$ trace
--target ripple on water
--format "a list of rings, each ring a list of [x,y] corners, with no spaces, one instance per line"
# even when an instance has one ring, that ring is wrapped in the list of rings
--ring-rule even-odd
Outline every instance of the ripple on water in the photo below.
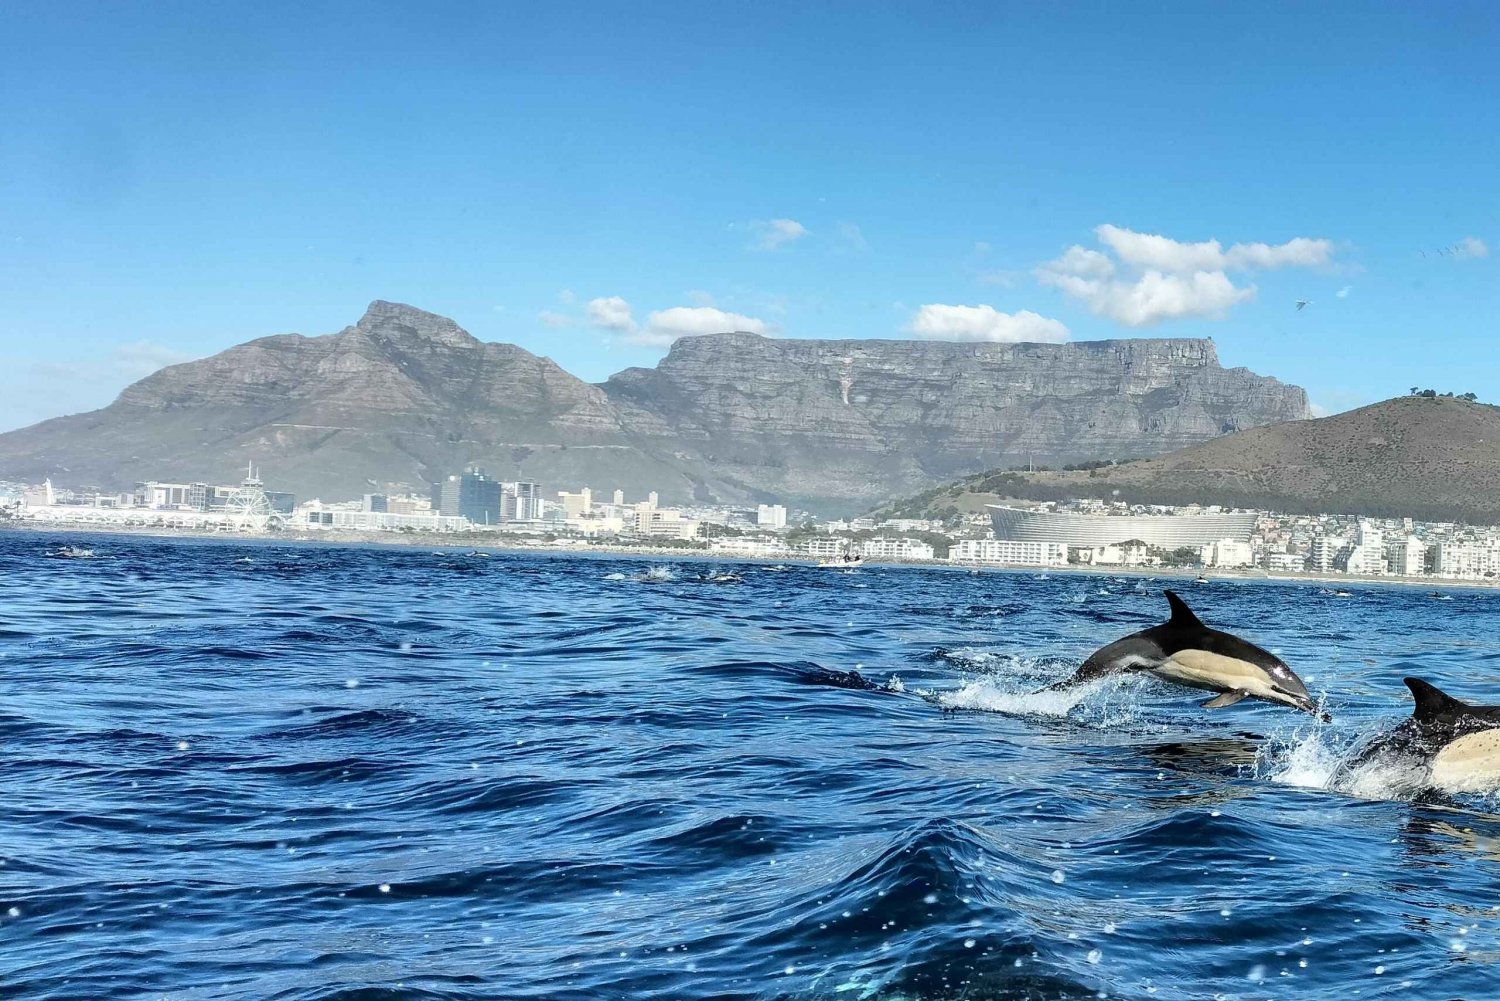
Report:
[[[1047,694],[1092,648],[1161,618],[1160,581],[892,567],[851,575],[735,564],[365,547],[44,535],[0,532],[0,733],[6,806],[0,826],[0,982],[16,997],[583,999],[921,999],[1292,997],[1490,997],[1500,928],[1500,818],[1489,798],[1434,798],[1401,775],[1349,767],[1360,747],[1410,713],[1400,676],[1418,673],[1484,702],[1500,633],[1500,595],[1480,591],[1440,605],[1417,590],[1363,588],[1340,600],[1299,584],[1260,582],[1202,590],[1203,613],[1276,650],[1331,698],[1333,726],[1258,704],[1205,712],[1196,695],[1135,678]],[[95,549],[96,560],[46,560],[39,555],[64,542]]]

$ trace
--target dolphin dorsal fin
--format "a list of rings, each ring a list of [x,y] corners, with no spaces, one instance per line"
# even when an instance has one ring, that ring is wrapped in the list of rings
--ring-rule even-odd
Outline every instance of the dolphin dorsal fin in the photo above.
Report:
[[[1202,627],[1203,623],[1178,595],[1173,590],[1165,590],[1164,593],[1168,600],[1171,611],[1169,621],[1170,625],[1181,627]]]
[[[1429,683],[1417,678],[1407,677],[1402,680],[1411,692],[1415,701],[1413,717],[1419,720],[1425,720],[1446,714],[1462,712],[1470,708],[1468,704],[1448,695]]]

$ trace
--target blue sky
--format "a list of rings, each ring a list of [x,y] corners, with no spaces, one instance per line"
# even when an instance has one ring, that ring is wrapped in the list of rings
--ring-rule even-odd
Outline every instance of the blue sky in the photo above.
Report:
[[[792,337],[1093,338],[1212,335],[1224,361],[1303,385],[1330,412],[1427,385],[1500,402],[1500,85],[1500,4],[1223,4],[263,4],[10,2],[0,14],[0,430],[100,405],[151,368],[273,332],[331,333],[354,321],[372,298],[396,299],[451,316],[481,339],[516,342],[591,380],[658,359],[673,336],[730,324]]]

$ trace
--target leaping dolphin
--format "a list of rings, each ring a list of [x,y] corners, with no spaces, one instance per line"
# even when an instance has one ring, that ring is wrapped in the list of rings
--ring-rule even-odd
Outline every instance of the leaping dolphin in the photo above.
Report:
[[[1179,685],[1221,693],[1201,704],[1205,708],[1223,708],[1249,697],[1285,705],[1316,715],[1327,721],[1329,717],[1318,708],[1300,678],[1279,658],[1252,643],[1204,625],[1175,592],[1165,590],[1172,614],[1167,622],[1116,640],[1093,653],[1071,677],[1047,690],[1066,689],[1113,674],[1140,670]]]
[[[1500,789],[1500,706],[1472,705],[1453,697],[1419,678],[1403,678],[1415,701],[1412,716],[1385,735],[1378,737],[1352,758],[1345,771],[1371,764],[1418,767],[1421,771],[1421,784],[1448,792],[1482,792]]]

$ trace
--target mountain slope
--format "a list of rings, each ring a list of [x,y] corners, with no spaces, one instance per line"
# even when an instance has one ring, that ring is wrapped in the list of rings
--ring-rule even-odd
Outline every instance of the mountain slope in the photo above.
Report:
[[[448,319],[398,304],[376,301],[356,324],[334,335],[312,338],[294,334],[261,338],[200,361],[169,367],[127,388],[113,405],[96,412],[48,421],[0,437],[0,468],[8,477],[122,488],[143,478],[234,481],[249,460],[261,465],[274,486],[308,496],[348,497],[380,487],[401,485],[420,490],[428,482],[475,460],[499,473],[514,474],[516,448],[533,449],[523,466],[526,475],[565,483],[612,476],[625,486],[643,490],[648,481],[681,493],[692,485],[674,466],[644,452],[622,426],[616,409],[601,390],[571,376],[552,362],[514,346],[479,342]]]
[[[1138,503],[1215,503],[1299,513],[1341,513],[1415,517],[1427,520],[1500,523],[1500,408],[1449,398],[1402,397],[1334,416],[1251,429],[1169,454],[1089,471],[981,474],[887,507],[891,510],[979,509],[998,498],[1059,499],[1065,497],[1112,497]]]
[[[0,435],[0,478],[122,490],[142,479],[234,481],[249,460],[263,467],[269,483],[305,496],[350,497],[371,489],[416,489],[473,461],[509,478],[521,455],[524,475],[551,488],[623,488],[635,498],[654,488],[666,499],[781,500],[819,510],[851,511],[940,479],[1030,457],[1040,462],[1150,455],[1242,428],[1304,415],[1304,391],[1243,370],[1220,368],[1212,341],[1149,339],[1061,344],[984,344],[883,340],[781,340],[740,333],[683,338],[654,369],[626,369],[599,386],[584,383],[550,361],[512,345],[480,342],[449,319],[399,304],[376,301],[355,325],[328,336],[281,335],[257,339],[203,360],[172,366],[129,386],[110,407]]]

